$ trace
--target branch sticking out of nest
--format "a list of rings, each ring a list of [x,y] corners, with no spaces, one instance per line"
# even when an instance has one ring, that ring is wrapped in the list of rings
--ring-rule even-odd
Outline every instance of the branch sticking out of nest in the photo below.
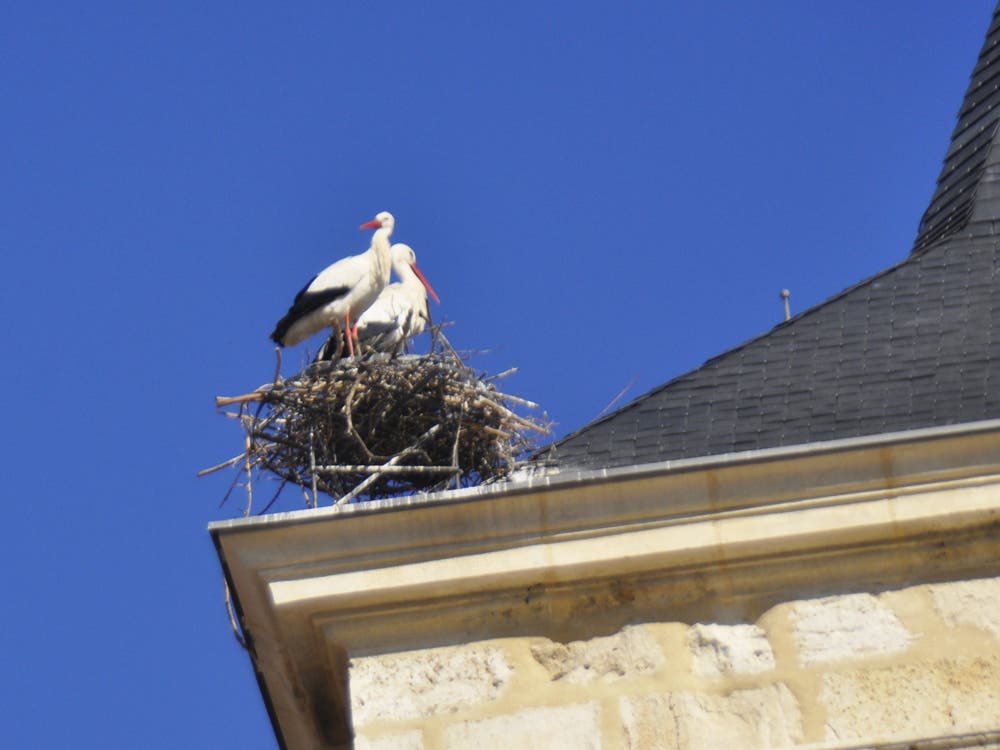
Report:
[[[494,381],[502,376],[479,377],[446,343],[437,343],[430,354],[394,356],[376,354],[330,362],[316,362],[288,380],[278,379],[246,395],[216,399],[218,406],[238,405],[239,412],[228,414],[239,419],[246,433],[246,449],[239,455],[201,473],[205,474],[232,466],[239,470],[233,488],[245,475],[248,500],[246,515],[251,511],[253,478],[268,475],[302,487],[309,507],[319,504],[318,493],[329,495],[338,505],[356,499],[373,499],[479,484],[500,479],[516,468],[520,459],[533,448],[534,436],[548,433],[548,421],[517,415],[515,407],[538,408],[534,403],[499,392]],[[434,341],[444,341],[437,329]]]

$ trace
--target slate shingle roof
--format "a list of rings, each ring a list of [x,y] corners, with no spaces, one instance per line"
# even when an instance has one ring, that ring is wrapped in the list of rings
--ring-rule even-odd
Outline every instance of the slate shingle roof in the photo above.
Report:
[[[934,195],[921,221],[914,249],[919,251],[958,231],[968,223],[977,197],[986,198],[980,190],[987,158],[997,133],[998,117],[996,111],[1000,98],[1000,5],[994,14],[983,49],[973,71],[944,162]]]
[[[762,335],[653,390],[614,413],[592,423],[543,450],[537,458],[567,467],[607,468],[1000,418],[1000,221],[1000,106],[1000,9],[998,5],[963,104],[936,190],[921,222],[911,255],[903,262],[851,288]]]

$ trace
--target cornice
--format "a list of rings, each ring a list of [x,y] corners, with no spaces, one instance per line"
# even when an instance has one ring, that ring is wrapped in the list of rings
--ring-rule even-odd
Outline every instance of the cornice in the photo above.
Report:
[[[626,623],[652,619],[721,621],[751,617],[782,598],[941,579],[997,571],[1000,521],[1000,423],[969,428],[903,433],[894,441],[846,441],[588,476],[548,477],[485,492],[458,493],[347,513],[311,512],[263,522],[216,524],[211,527],[254,654],[263,689],[282,732],[325,733],[332,748],[349,736],[345,677],[347,657],[513,635],[536,634],[564,640],[613,632]]]

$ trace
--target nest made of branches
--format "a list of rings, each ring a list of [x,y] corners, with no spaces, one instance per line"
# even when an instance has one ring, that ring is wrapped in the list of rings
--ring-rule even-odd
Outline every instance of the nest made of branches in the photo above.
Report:
[[[323,493],[339,504],[361,499],[368,500],[491,482],[508,475],[534,447],[534,437],[548,433],[547,419],[518,415],[517,408],[537,409],[534,403],[500,392],[495,382],[515,370],[489,377],[475,373],[445,342],[425,355],[391,355],[370,353],[361,357],[314,363],[293,377],[275,380],[244,396],[216,399],[219,406],[238,405],[238,411],[226,414],[239,420],[245,432],[244,452],[204,473],[230,466],[238,467],[234,487],[242,483],[248,491],[247,514],[252,510],[254,482],[267,475],[281,481],[266,511],[289,482],[302,488],[307,506],[319,505]]]

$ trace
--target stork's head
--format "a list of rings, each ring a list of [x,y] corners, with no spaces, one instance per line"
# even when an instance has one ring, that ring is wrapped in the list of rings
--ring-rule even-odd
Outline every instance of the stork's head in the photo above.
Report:
[[[409,246],[402,243],[397,243],[391,246],[391,253],[392,263],[398,275],[403,279],[405,271],[401,270],[399,266],[409,267],[420,281],[428,293],[434,301],[440,304],[439,298],[417,265],[414,250]]]
[[[388,212],[384,211],[377,214],[374,220],[365,223],[359,226],[360,229],[373,229],[386,228],[390,230],[394,227],[394,217]]]
[[[416,260],[414,251],[410,246],[403,243],[397,243],[392,245],[391,249],[392,257],[393,265],[404,264],[411,266],[416,266]]]

